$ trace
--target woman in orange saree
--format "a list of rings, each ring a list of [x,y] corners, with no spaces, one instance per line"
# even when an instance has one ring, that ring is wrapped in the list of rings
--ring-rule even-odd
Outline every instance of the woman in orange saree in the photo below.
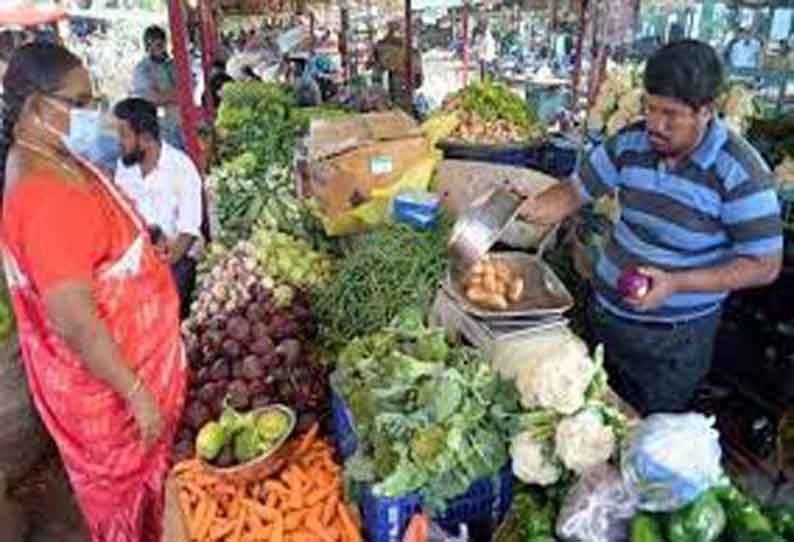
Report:
[[[76,57],[60,46],[38,42],[16,50],[3,81],[3,127],[0,138],[0,179],[3,183],[2,256],[14,307],[25,368],[33,400],[58,449],[94,542],[154,542],[177,537],[163,532],[168,473],[172,444],[186,393],[187,366],[179,331],[179,302],[167,265],[160,259],[139,217],[98,170],[79,156],[97,125],[89,75]]]

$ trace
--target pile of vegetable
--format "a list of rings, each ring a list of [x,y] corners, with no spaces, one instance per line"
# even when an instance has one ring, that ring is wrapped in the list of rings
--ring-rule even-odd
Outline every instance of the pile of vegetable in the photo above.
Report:
[[[243,248],[235,249],[220,257],[210,272],[203,277],[196,302],[192,305],[191,316],[183,325],[183,335],[191,368],[191,385],[177,448],[180,455],[191,455],[195,433],[206,423],[222,414],[226,399],[233,408],[243,410],[279,403],[291,406],[306,420],[326,407],[327,385],[327,369],[309,345],[316,327],[307,294],[303,291],[286,285],[280,285],[257,271],[257,259]]]
[[[467,143],[496,144],[522,143],[531,140],[543,138],[543,130],[534,113],[524,100],[503,84],[489,81],[468,86],[446,104],[445,108],[447,112],[456,111],[460,117],[461,123],[453,133],[449,140]]]
[[[216,123],[219,140],[218,150],[220,162],[211,172],[209,185],[220,229],[220,240],[229,246],[250,236],[252,228],[261,225],[287,233],[306,240],[315,248],[328,248],[321,224],[296,196],[291,170],[299,140],[307,131],[311,119],[340,115],[339,111],[332,108],[297,109],[294,97],[288,88],[268,83],[233,83],[224,87],[224,97]]]
[[[207,472],[200,460],[189,460],[177,464],[173,471],[178,485],[180,506],[189,527],[192,542],[361,542],[362,538],[359,526],[344,500],[341,478],[341,468],[334,460],[334,451],[326,441],[317,437],[316,424],[307,434],[289,441],[280,453],[285,462],[283,469],[277,474],[265,474],[272,471],[264,470],[262,476],[236,479],[228,476],[219,477]]]
[[[521,405],[525,410],[520,417],[519,432],[513,438],[510,449],[514,474],[525,483],[547,486],[554,485],[570,473],[579,474],[610,460],[625,432],[625,417],[604,398],[607,391],[606,374],[603,368],[603,349],[599,347],[595,353],[596,362],[590,359],[586,345],[564,326],[516,342],[497,343],[492,353],[492,365],[503,377],[515,383],[521,395]]]
[[[444,329],[425,327],[420,310],[411,307],[400,314],[390,326],[375,334],[353,340],[340,355],[332,379],[332,386],[349,407],[358,441],[356,452],[345,462],[345,473],[352,482],[372,484],[376,496],[395,497],[421,491],[425,505],[432,509],[441,509],[449,499],[465,492],[475,480],[496,475],[509,461],[507,443],[514,426],[518,403],[515,388],[498,377],[477,350],[447,345]]]
[[[305,241],[277,231],[266,228],[259,228],[253,234],[251,240],[251,251],[255,256],[261,272],[279,282],[284,282],[299,287],[311,289],[321,286],[328,280],[331,272],[331,260],[324,254],[313,250],[310,244]]]
[[[635,66],[620,66],[610,64],[607,74],[607,78],[601,83],[597,97],[589,111],[588,118],[588,128],[597,131],[603,131],[609,136],[613,135],[636,120],[642,114],[642,101],[643,93],[641,75],[641,70]]]
[[[794,539],[794,510],[780,507],[765,511],[753,500],[731,485],[726,485],[706,492],[693,503],[686,507],[669,514],[640,513],[632,519],[630,542],[784,542]]]
[[[505,310],[512,304],[519,302],[524,295],[524,280],[502,261],[489,256],[482,261],[475,264],[464,280],[465,295],[467,299],[475,303],[492,309]]]
[[[614,135],[627,126],[640,119],[643,113],[643,101],[644,91],[642,79],[642,66],[610,64],[606,78],[601,84],[596,98],[588,113],[588,127],[593,130],[603,132],[608,136]],[[718,100],[717,108],[722,118],[729,127],[738,133],[742,133],[747,129],[756,109],[752,93],[744,85],[736,83],[728,86]]]
[[[444,217],[435,228],[425,231],[418,231],[405,224],[389,224],[364,235],[338,263],[328,283],[319,290],[315,303],[315,311],[320,324],[320,336],[323,344],[337,350],[356,337],[371,334],[385,327],[409,304],[428,312],[437,292],[439,283],[447,269],[447,243],[450,227],[448,219]]]
[[[256,411],[242,414],[228,405],[219,419],[205,424],[200,430],[196,439],[196,454],[201,458],[223,468],[245,463],[270,452],[287,437],[292,427],[292,420],[289,413],[278,407],[269,407],[260,412]]]

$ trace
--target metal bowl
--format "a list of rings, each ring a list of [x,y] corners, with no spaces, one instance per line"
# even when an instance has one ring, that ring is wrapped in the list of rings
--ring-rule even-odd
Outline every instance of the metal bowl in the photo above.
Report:
[[[522,278],[525,285],[525,295],[521,300],[502,311],[478,306],[466,298],[462,281],[451,276],[441,285],[466,313],[482,319],[547,318],[560,316],[572,308],[574,301],[564,284],[544,262],[535,256],[519,252],[499,252],[490,254],[491,259],[505,263],[514,274]]]
[[[463,277],[470,268],[486,255],[493,245],[497,242],[508,227],[516,218],[522,203],[521,199],[504,188],[497,188],[485,197],[483,201],[471,207],[461,215],[453,227],[448,244],[451,276],[455,279]]]
[[[251,411],[256,418],[270,411],[279,411],[288,417],[288,428],[282,436],[263,454],[247,462],[230,467],[217,467],[207,462],[202,461],[207,471],[219,476],[235,479],[254,479],[265,476],[275,474],[283,468],[288,458],[286,454],[282,453],[282,448],[294,430],[297,423],[297,416],[291,408],[281,404],[273,404]]]

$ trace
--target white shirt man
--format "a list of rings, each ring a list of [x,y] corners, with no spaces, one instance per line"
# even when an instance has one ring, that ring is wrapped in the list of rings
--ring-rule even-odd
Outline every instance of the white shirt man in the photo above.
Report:
[[[117,104],[114,111],[119,123],[118,127],[122,153],[116,169],[115,180],[120,189],[131,199],[152,233],[152,241],[158,245],[168,259],[179,291],[184,313],[195,279],[195,261],[192,257],[191,249],[195,250],[194,243],[201,238],[202,212],[202,180],[194,163],[186,154],[160,139],[157,111],[153,104],[139,98],[131,98]]]
[[[126,167],[121,159],[117,166],[115,178],[117,185],[134,201],[139,212],[149,225],[157,226],[166,240],[174,241],[181,233],[198,238],[201,234],[200,230],[202,221],[202,182],[199,174],[191,159],[185,153],[162,141],[160,156],[154,168],[144,177],[140,163]]]

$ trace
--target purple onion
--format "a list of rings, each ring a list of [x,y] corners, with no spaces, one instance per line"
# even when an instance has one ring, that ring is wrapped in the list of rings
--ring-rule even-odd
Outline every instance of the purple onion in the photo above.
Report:
[[[627,268],[621,275],[618,282],[618,291],[624,298],[632,300],[640,300],[648,294],[652,285],[651,277],[641,273],[635,268]]]

